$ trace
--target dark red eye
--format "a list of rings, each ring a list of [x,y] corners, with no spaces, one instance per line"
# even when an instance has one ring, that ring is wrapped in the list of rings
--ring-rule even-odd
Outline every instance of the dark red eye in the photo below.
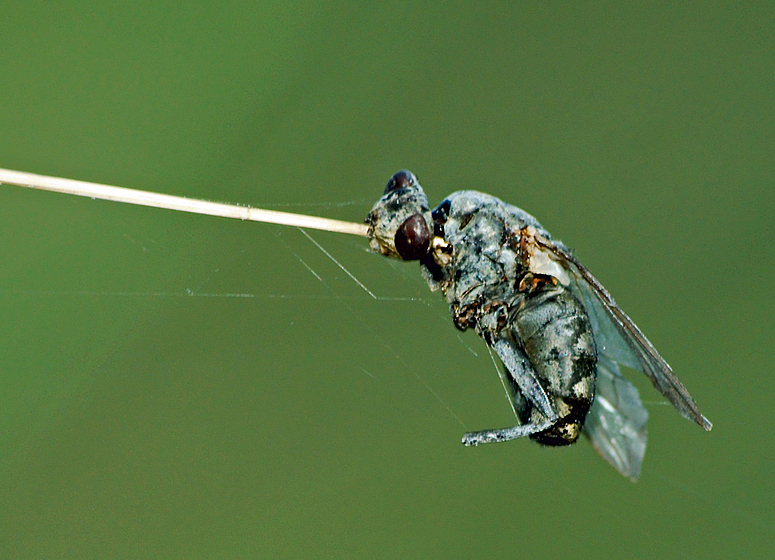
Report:
[[[404,221],[397,231],[394,238],[396,250],[403,260],[418,260],[428,254],[430,243],[430,231],[423,216],[419,213],[415,213]]]
[[[388,182],[383,195],[398,189],[406,187],[415,186],[417,183],[416,179],[412,172],[405,170],[401,170],[393,175]]]

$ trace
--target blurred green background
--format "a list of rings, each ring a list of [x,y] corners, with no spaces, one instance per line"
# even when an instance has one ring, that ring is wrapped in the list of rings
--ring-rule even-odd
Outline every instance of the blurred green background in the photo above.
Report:
[[[643,379],[637,380],[651,414],[648,452],[638,484],[618,476],[585,442],[567,449],[545,449],[526,441],[469,449],[459,443],[463,431],[510,424],[510,411],[483,342],[454,328],[440,295],[428,292],[414,263],[393,263],[368,252],[365,239],[311,232],[311,236],[374,293],[375,301],[297,229],[178,213],[0,186],[0,558],[479,558],[540,557],[607,558],[771,558],[774,546],[773,325],[773,238],[775,234],[775,9],[771,3],[707,3],[665,7],[639,3],[249,2],[4,2],[0,11],[0,167],[356,221],[362,220],[394,171],[407,167],[417,174],[433,204],[461,187],[487,191],[528,210],[578,254],[662,352],[715,426],[709,434],[681,418]]]

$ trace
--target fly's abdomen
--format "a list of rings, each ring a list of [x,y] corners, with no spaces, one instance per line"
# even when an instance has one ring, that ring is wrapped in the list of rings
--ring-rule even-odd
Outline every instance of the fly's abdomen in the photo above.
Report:
[[[516,309],[513,321],[525,352],[544,385],[545,390],[553,399],[560,417],[556,424],[547,430],[530,436],[534,440],[547,445],[566,445],[576,442],[594,397],[597,355],[590,322],[584,307],[571,292],[560,285],[549,285],[528,295]]]

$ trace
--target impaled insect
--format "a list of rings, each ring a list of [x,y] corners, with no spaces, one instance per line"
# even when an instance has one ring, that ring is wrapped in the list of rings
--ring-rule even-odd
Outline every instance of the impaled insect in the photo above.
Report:
[[[389,257],[420,261],[422,273],[432,290],[441,290],[449,303],[454,325],[463,331],[471,327],[502,360],[513,406],[519,425],[464,434],[463,443],[468,446],[510,440],[526,436],[544,445],[559,446],[573,444],[583,432],[599,453],[623,475],[637,480],[645,450],[647,413],[635,386],[621,375],[617,363],[643,372],[682,415],[709,431],[712,427],[666,362],[605,289],[561,242],[553,240],[533,216],[492,196],[474,191],[453,192],[431,212],[425,193],[411,171],[400,171],[390,179],[382,197],[367,217],[371,249]]]
[[[463,330],[473,328],[502,360],[518,426],[468,433],[463,438],[464,445],[506,441],[526,436],[542,444],[556,446],[573,444],[583,432],[602,456],[627,478],[638,479],[645,449],[647,412],[634,385],[621,375],[618,364],[643,372],[681,415],[709,431],[712,427],[666,362],[605,289],[562,243],[552,238],[531,215],[492,196],[474,191],[460,191],[449,195],[432,213],[425,194],[411,171],[396,172],[363,224],[212,202],[10,170],[0,169],[0,183],[174,210],[368,236],[373,250],[389,257],[420,261],[422,273],[433,291],[441,289],[450,304],[454,325]]]

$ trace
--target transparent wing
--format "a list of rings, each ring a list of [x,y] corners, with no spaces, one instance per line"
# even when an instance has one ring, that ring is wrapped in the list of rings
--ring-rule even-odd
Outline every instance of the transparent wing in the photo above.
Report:
[[[583,299],[587,309],[598,346],[598,353],[612,361],[640,371],[648,376],[658,391],[667,398],[681,415],[710,431],[712,423],[702,415],[693,399],[669,366],[639,329],[616,303],[608,292],[592,274],[565,249],[538,235],[536,239],[537,243],[551,253],[553,259],[558,260],[572,273],[571,287],[575,294]]]
[[[597,451],[615,468],[623,475],[635,480],[639,477],[641,465],[646,446],[648,412],[642,404],[636,387],[622,376],[616,363],[601,354],[598,363],[598,368],[595,397],[584,424],[583,431]]]

